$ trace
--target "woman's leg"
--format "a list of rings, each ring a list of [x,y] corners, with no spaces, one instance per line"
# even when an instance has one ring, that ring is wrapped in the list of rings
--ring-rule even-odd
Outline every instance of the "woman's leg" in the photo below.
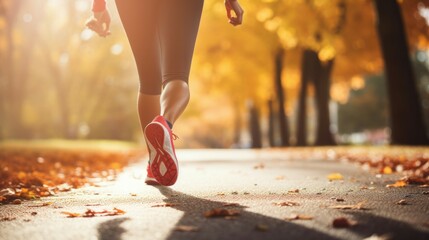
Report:
[[[172,124],[178,119],[185,109],[189,101],[190,96],[188,82],[189,74],[197,35],[203,6],[203,0],[180,0],[168,1],[163,0],[161,5],[162,11],[160,12],[161,16],[159,19],[160,23],[159,28],[161,55],[163,86],[161,97],[161,115]]]
[[[160,95],[151,95],[140,93],[138,95],[138,110],[139,118],[141,126],[143,132],[145,127],[158,115],[160,114]]]
[[[140,86],[138,98],[138,110],[140,122],[142,130],[160,113],[160,102],[161,84],[160,47],[156,19],[158,15],[159,4],[155,1],[151,0],[116,0],[116,4],[133,53],[139,74]]]
[[[187,83],[181,80],[173,80],[167,83],[162,91],[161,100],[161,115],[166,119],[172,124],[175,122],[185,109],[189,101],[190,97],[189,87]]]

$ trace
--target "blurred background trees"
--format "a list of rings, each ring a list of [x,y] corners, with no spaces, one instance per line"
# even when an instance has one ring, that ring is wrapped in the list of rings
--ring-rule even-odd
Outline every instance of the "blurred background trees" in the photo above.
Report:
[[[246,11],[244,25],[235,29],[227,23],[222,0],[206,0],[190,80],[192,95],[189,107],[175,127],[182,140],[177,143],[183,147],[238,147],[327,145],[361,143],[427,144],[429,117],[429,0],[290,0],[243,0],[242,4]],[[138,82],[138,78],[131,52],[112,1],[108,2],[113,16],[112,35],[106,38],[99,38],[83,27],[90,12],[91,0],[0,0],[0,139],[24,138],[115,139],[140,141],[141,137],[135,106]],[[386,42],[400,44],[389,47]],[[395,16],[392,7],[398,9]],[[399,61],[392,65],[391,59]],[[197,127],[202,123],[204,128]]]

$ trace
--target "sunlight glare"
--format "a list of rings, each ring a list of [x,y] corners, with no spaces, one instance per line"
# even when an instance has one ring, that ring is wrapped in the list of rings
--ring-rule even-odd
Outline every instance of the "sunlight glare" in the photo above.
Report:
[[[93,31],[92,31],[89,29],[84,29],[81,33],[80,35],[80,39],[83,41],[87,41],[91,39],[93,36],[94,35]]]

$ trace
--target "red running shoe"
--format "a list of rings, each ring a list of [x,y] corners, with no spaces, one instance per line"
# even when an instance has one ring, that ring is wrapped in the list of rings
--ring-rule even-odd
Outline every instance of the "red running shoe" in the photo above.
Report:
[[[154,177],[151,170],[150,165],[151,164],[148,164],[147,169],[147,175],[145,181],[146,184],[149,185],[159,185],[159,184]]]
[[[178,176],[178,164],[175,152],[173,141],[174,136],[171,130],[163,116],[157,116],[154,120],[145,127],[144,133],[146,141],[148,148],[150,160],[150,168],[151,172],[158,183],[165,186],[169,186],[173,185],[176,181]]]

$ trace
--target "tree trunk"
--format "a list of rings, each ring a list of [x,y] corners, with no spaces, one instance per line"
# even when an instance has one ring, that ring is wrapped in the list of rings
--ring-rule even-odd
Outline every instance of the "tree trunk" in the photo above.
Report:
[[[289,135],[288,122],[284,107],[284,91],[283,89],[281,75],[283,67],[283,62],[284,50],[280,47],[275,56],[275,86],[277,94],[277,97],[279,109],[279,120],[280,130],[281,142],[281,146],[289,146]]]
[[[268,119],[269,120],[268,133],[269,144],[271,147],[275,147],[274,127],[274,121],[275,121],[273,104],[273,100],[270,99],[268,102],[268,110],[269,114]]]
[[[391,127],[391,144],[412,145],[428,145],[429,141],[423,120],[421,105],[411,64],[409,54],[408,45],[406,37],[400,8],[396,0],[375,0],[375,8],[378,19],[377,26],[385,67],[389,100],[389,104]]]
[[[330,94],[330,78],[334,62],[334,58],[323,64],[320,60],[317,53],[312,50],[310,54],[312,68],[310,72],[312,73],[311,79],[312,79],[315,89],[315,95],[317,111],[317,125],[315,146],[323,146],[336,145],[335,141],[332,134],[330,130],[330,114],[329,110]]]
[[[259,118],[259,112],[253,102],[251,102],[248,107],[249,113],[249,123],[251,139],[251,148],[261,148],[262,146],[261,134]]]
[[[315,70],[311,68],[313,64],[314,65],[311,61],[311,50],[304,50],[303,55],[301,66],[301,84],[300,89],[298,106],[297,123],[297,141],[296,146],[307,146],[307,116],[306,118],[307,112],[307,91],[310,74]]]

